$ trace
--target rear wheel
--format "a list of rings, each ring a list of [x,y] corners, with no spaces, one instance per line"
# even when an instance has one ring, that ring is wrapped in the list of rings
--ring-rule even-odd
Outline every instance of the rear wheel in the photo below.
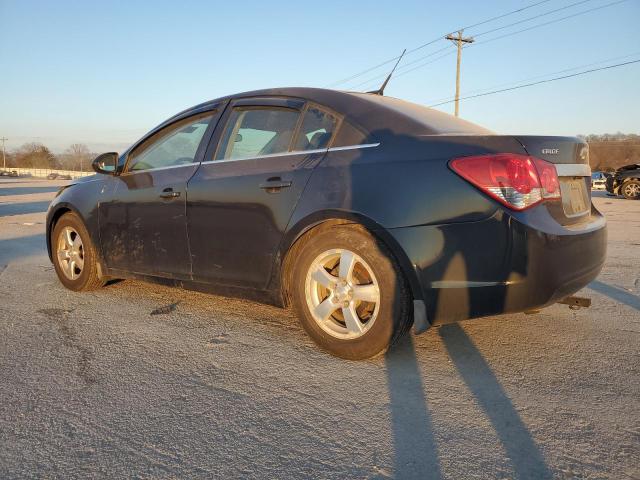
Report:
[[[636,180],[632,180],[622,183],[624,184],[620,187],[620,191],[626,199],[640,199],[640,181]]]
[[[92,243],[88,232],[80,218],[74,213],[69,212],[60,217],[54,228],[51,240],[51,245],[55,270],[60,281],[67,288],[75,291],[90,290],[103,286],[105,281],[100,274],[95,248]]]
[[[339,357],[350,359],[364,359],[380,355],[408,329],[411,319],[408,294],[403,278],[390,254],[382,244],[361,228],[339,225],[322,230],[306,241],[293,268],[292,285],[293,302],[305,330],[322,348]]]

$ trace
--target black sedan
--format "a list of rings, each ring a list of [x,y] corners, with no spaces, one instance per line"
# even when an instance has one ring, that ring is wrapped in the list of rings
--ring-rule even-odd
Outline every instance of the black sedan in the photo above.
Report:
[[[250,92],[213,100],[181,112],[152,130],[123,154],[106,153],[92,163],[98,175],[86,177],[60,189],[47,214],[47,245],[60,282],[75,291],[100,287],[110,278],[136,278],[294,307],[306,331],[323,348],[344,358],[361,359],[379,355],[413,325],[416,334],[435,324],[509,312],[520,312],[549,305],[579,290],[599,274],[606,254],[606,220],[591,204],[588,148],[581,139],[565,137],[501,136],[470,123],[418,105],[379,95],[306,88],[286,88]]]
[[[620,167],[612,174],[607,177],[605,187],[608,192],[613,195],[619,194],[624,196],[626,199],[635,200],[640,199],[640,164],[631,164]]]

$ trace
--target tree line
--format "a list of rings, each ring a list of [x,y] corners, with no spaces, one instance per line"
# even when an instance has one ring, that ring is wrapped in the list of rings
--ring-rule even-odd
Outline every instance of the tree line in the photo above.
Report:
[[[46,146],[40,143],[34,142],[22,144],[22,146],[12,151],[5,152],[5,159],[7,169],[19,167],[20,168],[60,169],[64,170],[85,171],[91,171],[91,161],[98,155],[91,152],[89,148],[84,144],[72,144],[63,152],[59,154],[55,154]],[[0,168],[2,168],[2,163],[0,163]]]
[[[91,160],[97,156],[84,144],[79,143],[70,145],[63,153],[57,154],[52,153],[50,149],[41,143],[31,142],[24,145],[10,152],[6,152],[6,162],[7,168],[21,167],[27,168],[59,169],[81,171],[91,171]],[[580,135],[578,136],[588,142],[590,153],[590,164],[593,171],[612,171],[621,166],[634,163],[640,163],[640,134],[631,134],[617,133],[613,134],[600,134]]]
[[[615,133],[617,134],[589,135],[580,135],[580,137],[587,141],[589,145],[590,163],[593,172],[598,171],[610,172],[622,166],[640,162],[640,135],[636,134],[629,134]]]

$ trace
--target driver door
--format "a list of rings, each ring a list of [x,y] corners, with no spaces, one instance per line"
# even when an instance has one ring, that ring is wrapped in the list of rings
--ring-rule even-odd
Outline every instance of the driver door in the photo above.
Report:
[[[197,168],[205,146],[218,117],[218,111],[208,111],[180,119],[162,128],[134,147],[127,156],[124,171],[113,179],[115,183],[111,200],[101,204],[99,213],[101,245],[105,262],[109,269],[170,278],[189,278],[191,274],[191,265],[185,218],[186,184]]]

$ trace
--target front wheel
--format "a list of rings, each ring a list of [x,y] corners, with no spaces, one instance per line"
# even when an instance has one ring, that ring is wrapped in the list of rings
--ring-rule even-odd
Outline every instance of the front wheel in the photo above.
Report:
[[[636,180],[632,180],[622,183],[624,184],[620,187],[620,191],[626,199],[640,199],[640,181]]]
[[[402,275],[388,250],[365,230],[357,227],[340,225],[327,228],[311,236],[305,243],[293,268],[292,283],[293,302],[303,327],[318,345],[336,356],[354,360],[374,357],[385,352],[410,326],[410,298]]]
[[[65,287],[71,290],[78,291],[95,289],[104,285],[104,280],[100,275],[96,252],[88,232],[81,219],[74,213],[69,212],[64,214],[57,222],[53,230],[51,241],[54,267],[58,278]]]

